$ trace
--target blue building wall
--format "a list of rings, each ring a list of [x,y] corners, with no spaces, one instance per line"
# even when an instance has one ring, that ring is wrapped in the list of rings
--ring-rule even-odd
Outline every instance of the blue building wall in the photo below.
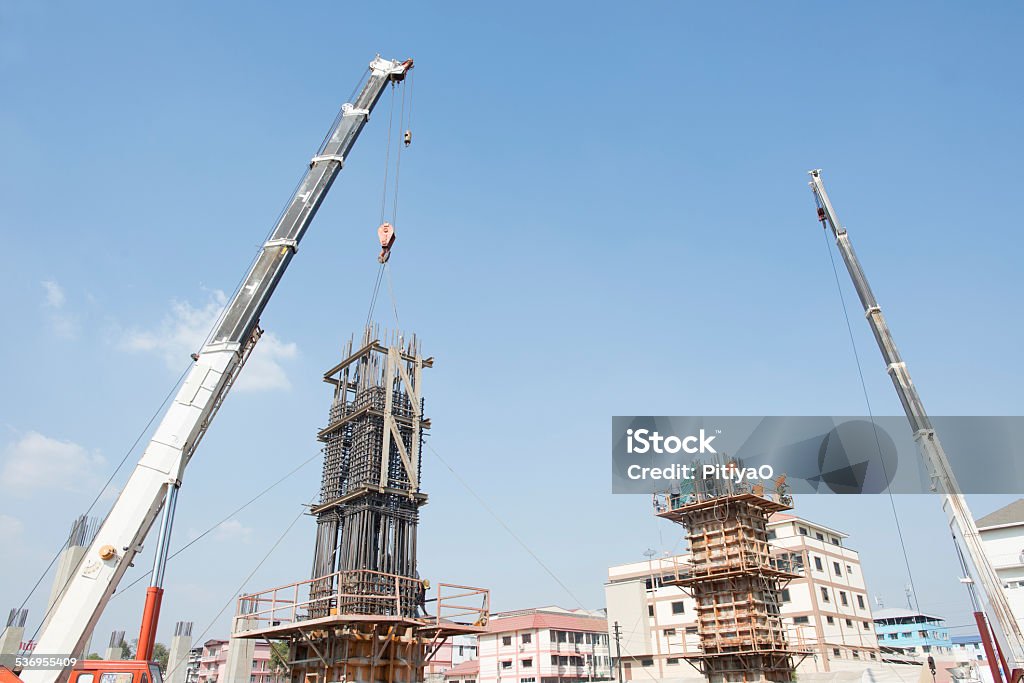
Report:
[[[901,616],[875,616],[875,629],[878,636],[880,646],[899,647],[918,654],[951,654],[951,642],[948,630],[943,619],[929,615],[909,613]]]

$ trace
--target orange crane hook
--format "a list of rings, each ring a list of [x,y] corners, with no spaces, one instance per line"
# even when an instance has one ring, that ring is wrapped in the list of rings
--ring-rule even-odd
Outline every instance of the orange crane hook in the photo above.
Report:
[[[382,264],[386,263],[390,257],[390,250],[395,241],[396,237],[394,228],[389,222],[384,222],[378,227],[377,232],[382,249],[377,261]]]

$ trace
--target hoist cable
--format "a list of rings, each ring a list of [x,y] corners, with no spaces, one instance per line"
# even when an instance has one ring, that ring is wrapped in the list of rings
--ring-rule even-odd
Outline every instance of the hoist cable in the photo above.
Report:
[[[228,607],[236,600],[236,596],[240,593],[256,573],[281,543],[302,516],[306,514],[304,507],[282,533],[263,557],[256,566],[248,575],[231,595],[228,600],[221,608],[202,632],[195,639],[200,642],[204,636],[211,630],[217,621]],[[186,657],[166,673],[168,680],[176,668],[187,661]]]
[[[393,226],[397,226],[397,218],[399,191],[399,184],[401,160],[404,143],[399,141],[396,157],[396,164],[392,205],[392,218],[391,222]],[[400,131],[403,126],[405,118],[405,89],[403,86],[401,105],[399,127]]]
[[[395,87],[392,82],[391,89],[391,103],[389,115],[387,142],[385,158],[385,164],[380,215],[380,223],[383,223],[385,218],[387,195],[390,166],[390,151],[393,122],[393,117],[395,101]]]
[[[191,546],[217,529],[223,524],[230,520],[296,473],[301,469],[320,456],[319,451],[293,469],[240,506],[167,557],[167,562],[183,552]],[[111,598],[112,599],[127,591],[153,573],[151,569],[128,585],[117,591]]]
[[[397,301],[394,292],[390,269],[386,263],[385,265],[385,273],[387,280],[387,284],[390,297],[396,325],[400,330],[401,326],[397,309]]]
[[[889,485],[889,476],[882,455],[882,450],[866,383],[848,310],[842,290],[841,281],[829,239],[827,228],[822,233],[825,240],[826,249],[829,255],[845,320],[859,378],[869,418],[873,428],[879,459],[887,485],[887,493],[904,560],[910,587],[914,597],[915,608],[920,612],[919,604],[908,554],[892,491]],[[821,208],[819,199],[815,193],[815,203]]]
[[[378,270],[374,287],[371,296],[367,318],[365,323],[365,327],[369,327],[373,316],[382,278],[386,264],[381,264]]]

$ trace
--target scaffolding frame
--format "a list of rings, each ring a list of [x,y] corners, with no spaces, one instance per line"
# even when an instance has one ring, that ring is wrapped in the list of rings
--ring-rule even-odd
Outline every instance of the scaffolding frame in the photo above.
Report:
[[[775,512],[792,509],[783,478],[776,482],[776,490],[768,494],[763,485],[736,485],[729,481],[701,480],[685,495],[678,493],[655,496],[656,515],[684,526],[690,549],[688,561],[674,564],[672,572],[662,579],[664,584],[678,586],[692,597],[696,605],[700,652],[680,656],[713,683],[755,683],[763,681],[786,683],[793,681],[796,664],[812,652],[791,647],[781,615],[781,592],[788,582],[800,575],[791,572],[786,558],[773,555],[767,536],[768,517]]]

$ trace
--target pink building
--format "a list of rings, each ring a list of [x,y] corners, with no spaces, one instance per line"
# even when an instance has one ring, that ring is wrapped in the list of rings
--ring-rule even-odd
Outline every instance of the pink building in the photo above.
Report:
[[[225,640],[212,639],[204,642],[199,660],[196,683],[217,683],[224,680],[224,675],[227,663],[230,641]],[[287,674],[278,677],[272,670],[270,645],[264,641],[257,641],[251,665],[251,670],[249,679],[250,683],[287,683]]]
[[[611,661],[609,653],[607,621],[603,613],[580,610],[567,610],[556,607],[543,607],[493,615],[486,632],[478,636],[478,661],[461,664],[450,669],[445,676],[448,683],[551,683],[607,680],[611,678]]]
[[[476,635],[455,635],[444,642],[428,662],[425,671],[425,678],[428,683],[442,683],[448,671],[462,663],[476,659],[478,644]]]

